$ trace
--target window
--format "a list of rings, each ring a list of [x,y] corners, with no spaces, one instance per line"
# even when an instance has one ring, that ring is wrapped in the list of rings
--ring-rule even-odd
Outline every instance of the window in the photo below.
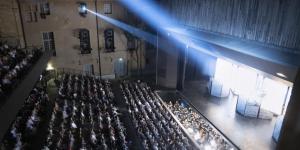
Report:
[[[104,14],[112,14],[112,4],[110,3],[105,3],[104,6]]]
[[[47,15],[50,15],[50,6],[48,2],[44,2],[40,4],[40,15],[42,19],[45,19]]]
[[[25,11],[26,17],[25,15],[26,22],[30,22],[28,23],[33,22],[37,22],[37,5],[33,4],[34,5],[28,5],[27,9]]]
[[[53,32],[43,32],[43,42],[44,50],[46,51],[55,50],[54,34]]]
[[[80,45],[81,54],[90,54],[92,49],[91,46],[90,41],[90,37],[89,30],[87,29],[82,28],[84,29],[80,29],[79,33]]]

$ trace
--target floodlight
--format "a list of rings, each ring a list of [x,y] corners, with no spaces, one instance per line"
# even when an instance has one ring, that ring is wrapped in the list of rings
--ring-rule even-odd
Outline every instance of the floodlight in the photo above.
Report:
[[[276,74],[276,75],[283,78],[287,78],[288,77],[284,74],[279,72],[277,73]]]
[[[80,2],[79,5],[78,10],[80,15],[84,17],[86,16],[87,12],[87,7],[86,3]]]

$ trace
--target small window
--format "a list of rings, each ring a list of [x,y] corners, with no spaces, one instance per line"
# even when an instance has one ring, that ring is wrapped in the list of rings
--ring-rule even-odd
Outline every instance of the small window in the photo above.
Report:
[[[43,2],[45,3],[41,3],[40,6],[40,15],[42,19],[45,19],[47,15],[50,15],[50,6],[48,2]]]
[[[29,5],[26,9],[25,16],[26,14],[25,18],[27,23],[28,22],[37,22],[37,5],[33,4],[34,5]]]
[[[55,52],[55,46],[54,37],[54,33],[52,32],[43,32],[42,34],[43,40],[43,44],[45,52],[46,51],[54,50]]]
[[[112,4],[110,3],[105,3],[104,6],[104,14],[112,14]]]

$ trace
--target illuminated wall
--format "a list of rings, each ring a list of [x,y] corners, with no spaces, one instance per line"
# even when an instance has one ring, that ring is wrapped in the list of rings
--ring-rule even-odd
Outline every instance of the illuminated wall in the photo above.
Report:
[[[52,58],[51,61],[54,68],[70,68],[79,70],[83,69],[84,64],[93,64],[96,73],[99,73],[98,66],[97,38],[96,25],[96,16],[89,13],[85,17],[81,17],[78,12],[78,7],[77,0],[73,1],[67,0],[53,0],[49,1],[50,9],[50,15],[47,15],[45,19],[41,19],[40,14],[39,1],[26,0],[26,1],[22,3],[22,13],[25,21],[30,7],[37,5],[37,22],[28,22],[24,21],[24,25],[28,46],[33,46],[42,47],[42,32],[54,32],[56,52],[57,56]],[[136,61],[138,57],[143,57],[138,59],[144,67],[144,44],[142,41],[136,56],[135,52],[134,54],[127,52],[127,40],[122,30],[100,19],[99,20],[99,43],[101,50],[101,65],[102,75],[109,75],[113,74],[114,68],[114,61],[119,58],[123,58],[126,60],[130,60],[128,63],[129,70],[132,69],[132,70],[136,69],[138,65]],[[107,14],[108,17],[120,20],[126,20],[127,16],[127,10],[116,1],[112,0],[102,1],[103,0],[98,0],[98,12],[103,13],[105,3],[112,3],[112,14]],[[74,31],[80,28],[87,28],[90,32],[90,40],[92,49],[91,54],[81,55],[78,49],[79,44],[79,40],[76,36]],[[103,33],[105,28],[114,28],[115,48],[115,52],[111,53],[104,53],[104,37]],[[95,5],[94,0],[83,0],[82,2],[86,2],[88,9],[95,10]]]
[[[289,99],[288,94],[288,90],[289,86],[281,82],[271,78],[271,76],[266,76],[265,74],[243,65],[233,63],[229,61],[222,59],[217,59],[216,70],[214,77],[214,79],[227,86],[231,88],[236,94],[245,96],[249,98],[254,98],[258,95],[263,94],[261,102],[261,107],[272,112],[276,114],[281,115],[284,102]]]

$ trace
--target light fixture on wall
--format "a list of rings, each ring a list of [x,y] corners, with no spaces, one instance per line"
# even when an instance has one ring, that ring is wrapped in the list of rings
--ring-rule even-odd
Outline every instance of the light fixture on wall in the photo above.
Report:
[[[283,78],[287,78],[288,77],[284,74],[279,72],[277,73],[276,74],[276,75]]]

